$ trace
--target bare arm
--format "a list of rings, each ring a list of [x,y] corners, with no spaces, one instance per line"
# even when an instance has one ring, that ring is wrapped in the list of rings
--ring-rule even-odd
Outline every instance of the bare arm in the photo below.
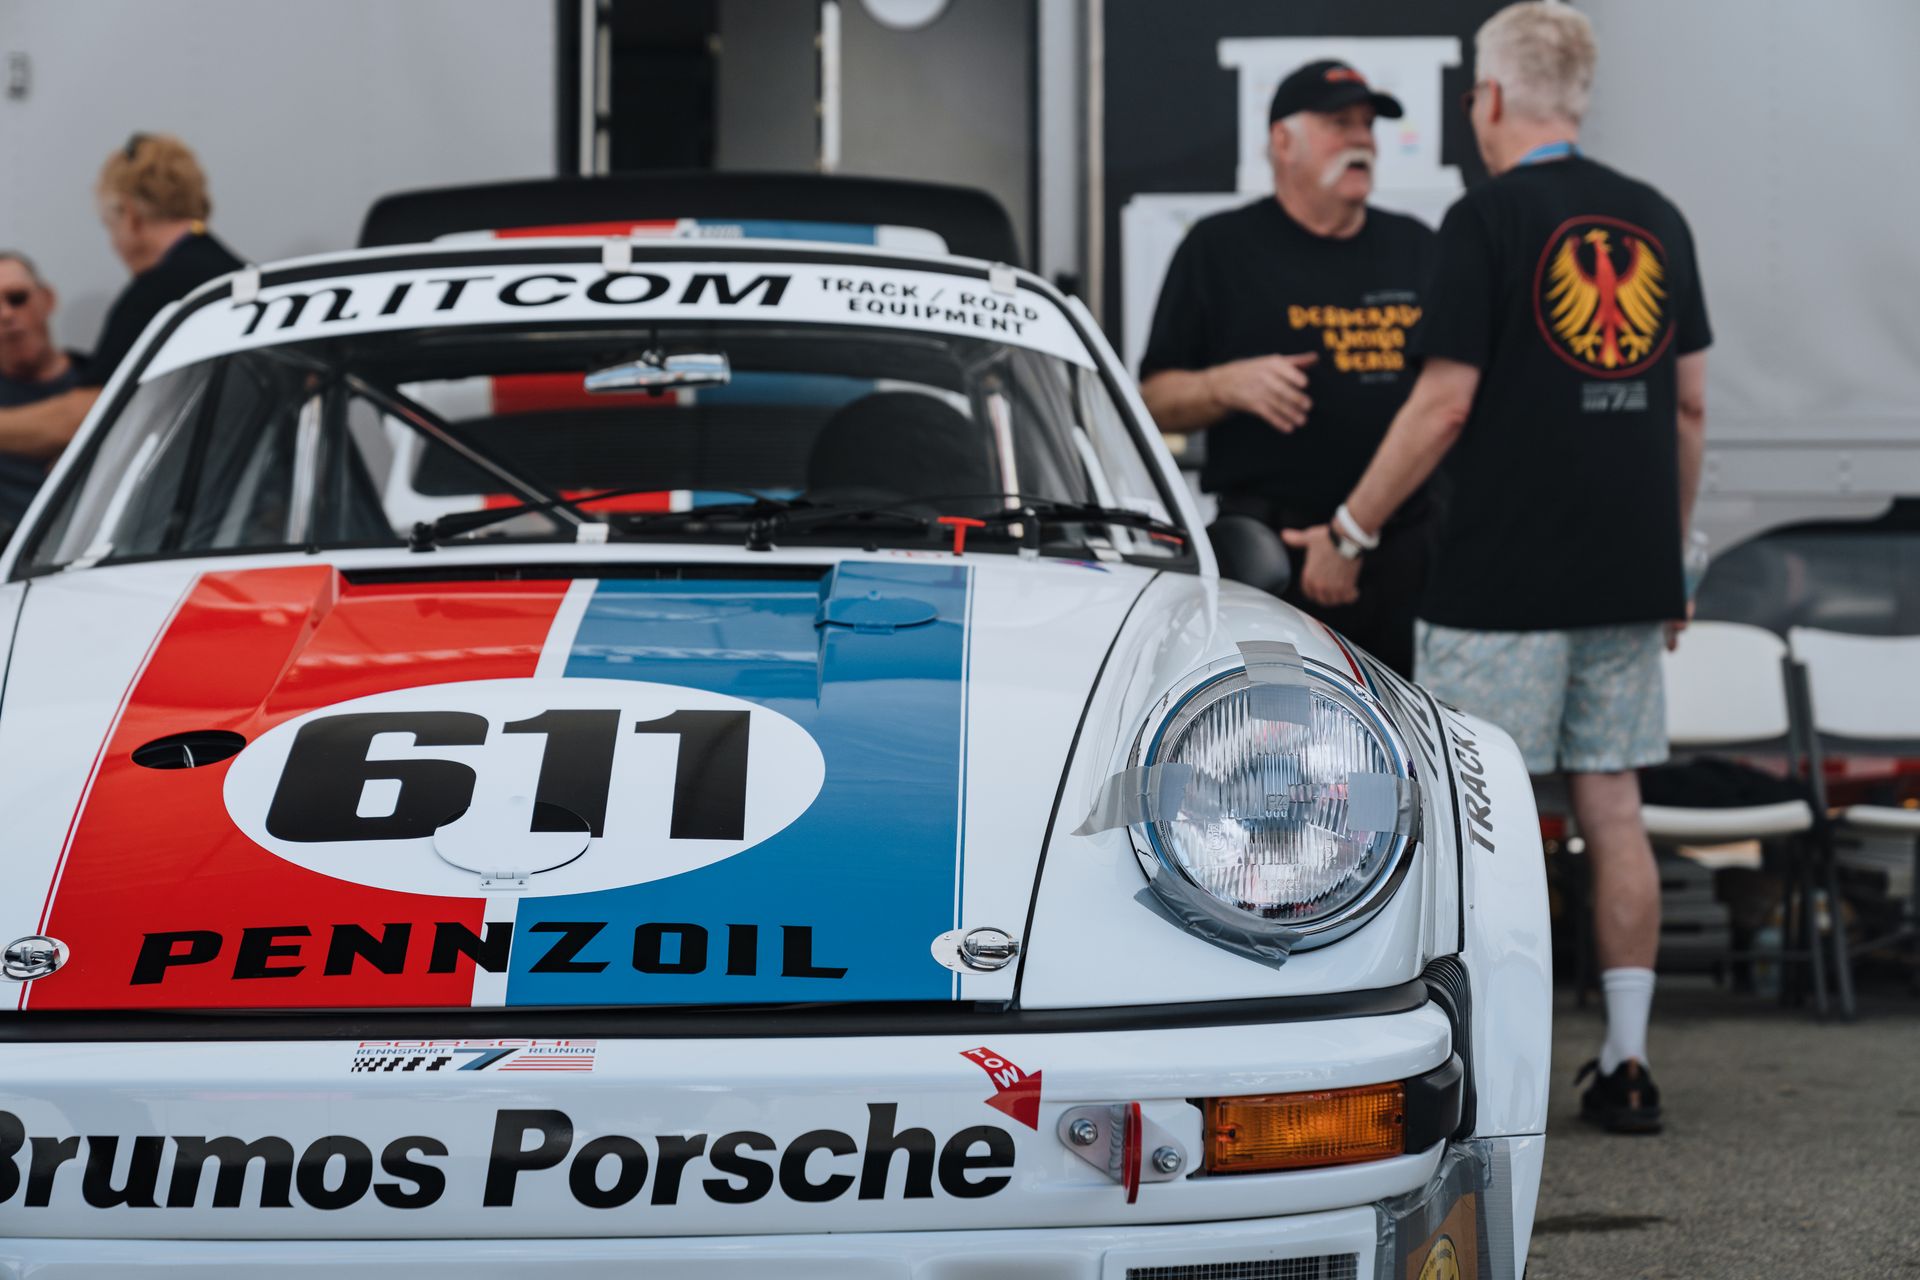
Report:
[[[0,451],[50,461],[58,456],[71,440],[100,394],[100,388],[81,387],[29,405],[0,410]]]
[[[1678,468],[1681,525],[1683,538],[1690,527],[1701,475],[1706,425],[1706,352],[1700,351],[1678,357],[1677,363],[1677,404]]]
[[[1403,503],[1425,482],[1457,441],[1471,408],[1481,373],[1475,366],[1440,358],[1429,358],[1356,488],[1347,501],[1348,512],[1364,531],[1377,534]],[[1360,561],[1340,558],[1326,524],[1306,529],[1282,531],[1283,542],[1307,553],[1301,573],[1301,590],[1311,600],[1328,607],[1356,601]]]
[[[1402,406],[1347,504],[1351,516],[1366,531],[1377,533],[1408,498],[1432,475],[1459,437],[1470,412],[1480,378],[1480,369],[1468,364],[1437,357],[1427,360],[1406,403]]]
[[[1163,370],[1148,377],[1141,385],[1142,397],[1162,433],[1182,434],[1203,430],[1233,411],[1247,412],[1263,419],[1284,433],[1303,425],[1312,402],[1305,392],[1307,367],[1318,358],[1313,352],[1299,355],[1258,357],[1219,365],[1202,370]]]
[[[1227,413],[1226,406],[1215,398],[1209,386],[1208,371],[1162,370],[1141,383],[1142,397],[1156,424],[1164,434],[1184,434],[1205,429]]]

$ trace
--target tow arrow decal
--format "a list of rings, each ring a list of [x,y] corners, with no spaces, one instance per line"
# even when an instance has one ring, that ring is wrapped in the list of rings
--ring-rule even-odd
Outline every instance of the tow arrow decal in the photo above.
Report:
[[[1011,1061],[983,1046],[963,1051],[962,1056],[976,1063],[993,1081],[996,1092],[986,1103],[1028,1127],[1037,1130],[1042,1086],[1042,1072],[1036,1071],[1029,1075]]]

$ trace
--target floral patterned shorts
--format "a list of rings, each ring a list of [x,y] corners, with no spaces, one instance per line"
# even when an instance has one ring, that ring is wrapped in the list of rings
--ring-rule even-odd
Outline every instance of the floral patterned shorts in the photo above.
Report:
[[[1416,677],[1438,698],[1500,727],[1514,738],[1531,773],[1607,773],[1660,763],[1668,757],[1662,663],[1663,627],[1656,623],[1531,632],[1462,630],[1421,622],[1416,623]]]

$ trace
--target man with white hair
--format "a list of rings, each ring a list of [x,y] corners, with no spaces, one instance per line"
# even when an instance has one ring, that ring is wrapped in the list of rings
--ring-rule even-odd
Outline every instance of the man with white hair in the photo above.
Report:
[[[1253,516],[1277,529],[1324,522],[1367,463],[1412,382],[1405,349],[1431,266],[1433,232],[1412,218],[1371,208],[1376,117],[1400,118],[1402,106],[1344,63],[1320,60],[1298,69],[1280,84],[1271,103],[1269,148],[1275,193],[1196,223],[1177,251],[1162,287],[1142,365],[1142,395],[1163,432],[1207,432],[1202,487],[1217,494],[1222,512]],[[1308,601],[1293,587],[1287,595],[1403,673],[1411,673],[1414,611],[1430,554],[1423,501],[1404,505],[1375,548],[1348,547],[1367,591],[1359,602],[1327,607]]]
[[[1690,232],[1679,211],[1657,191],[1583,156],[1577,143],[1591,88],[1596,46],[1587,19],[1566,4],[1532,0],[1500,10],[1477,33],[1477,76],[1466,105],[1492,180],[1468,192],[1445,216],[1425,325],[1416,346],[1425,364],[1381,448],[1330,524],[1297,534],[1309,547],[1304,587],[1313,598],[1337,604],[1365,587],[1335,550],[1336,537],[1366,544],[1445,459],[1451,486],[1417,636],[1418,677],[1441,697],[1510,731],[1534,773],[1565,772],[1593,870],[1596,937],[1608,1018],[1606,1042],[1579,1077],[1598,1076],[1582,1098],[1584,1116],[1617,1132],[1657,1132],[1661,1123],[1660,1097],[1647,1068],[1646,1035],[1659,933],[1659,882],[1641,814],[1636,769],[1666,758],[1660,649],[1686,614],[1681,551],[1696,492],[1705,430],[1705,349],[1712,340]]]

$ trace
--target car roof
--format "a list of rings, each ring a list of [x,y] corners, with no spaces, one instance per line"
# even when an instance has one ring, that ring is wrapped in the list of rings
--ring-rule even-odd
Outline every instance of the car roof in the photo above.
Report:
[[[362,247],[433,241],[448,234],[616,223],[694,221],[776,221],[853,226],[893,225],[933,232],[955,255],[1018,265],[1024,262],[1013,222],[1000,202],[984,190],[948,184],[822,174],[691,171],[553,178],[415,190],[385,195],[370,208],[358,239]]]

